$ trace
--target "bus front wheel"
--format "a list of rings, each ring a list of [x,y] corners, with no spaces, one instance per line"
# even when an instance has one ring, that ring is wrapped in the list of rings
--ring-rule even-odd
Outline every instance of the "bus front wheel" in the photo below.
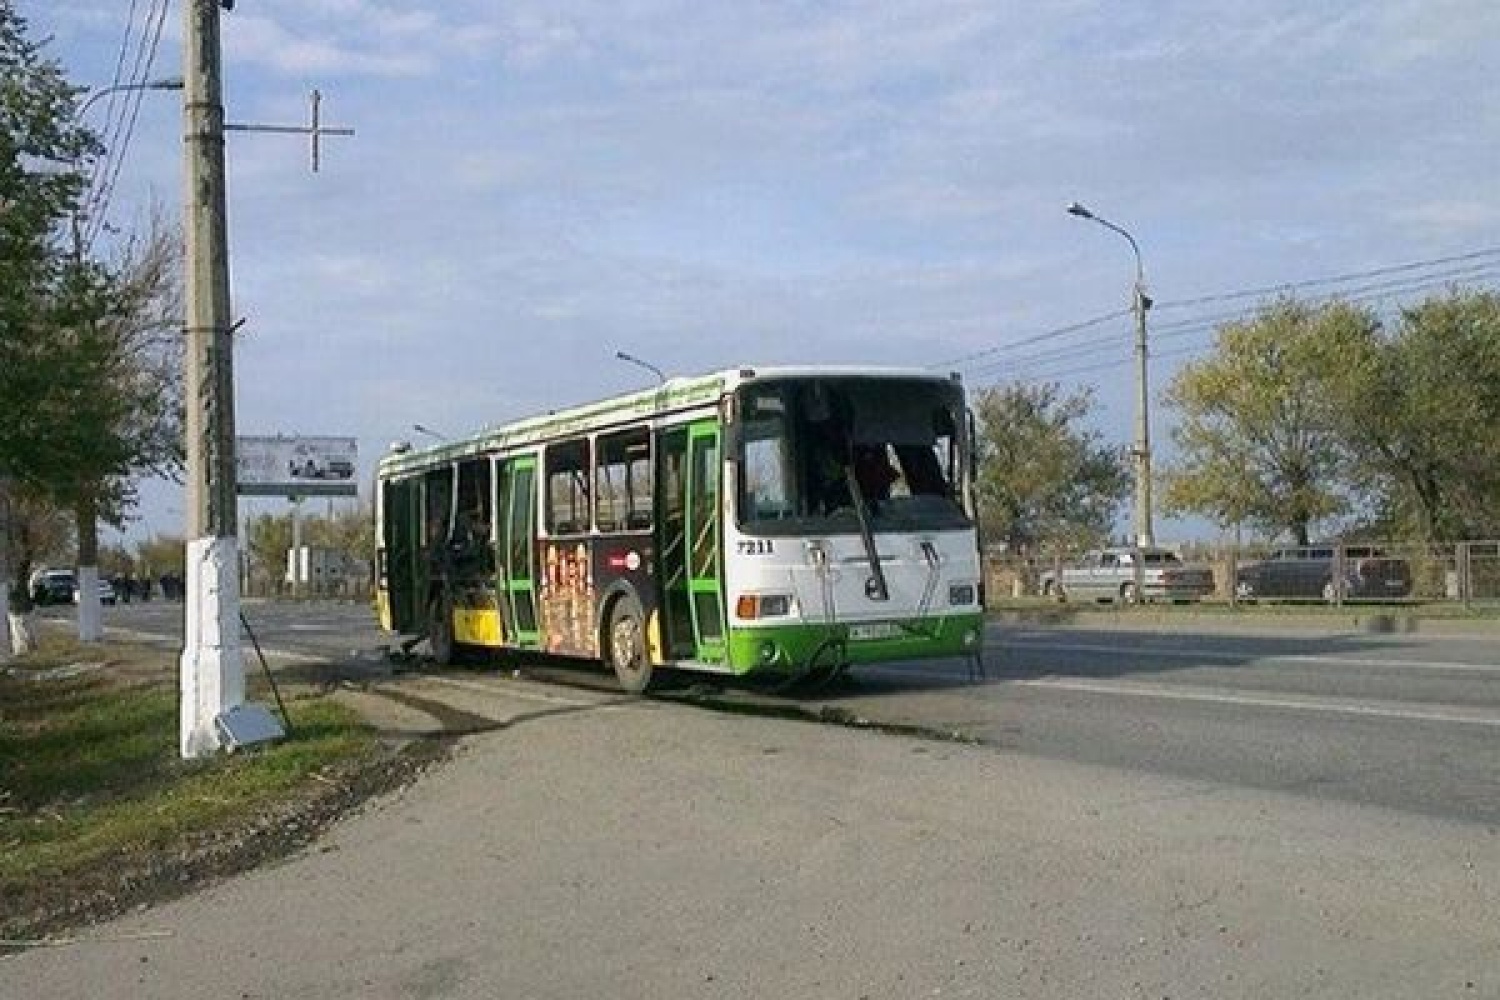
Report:
[[[639,694],[645,691],[650,682],[653,669],[646,648],[643,612],[639,602],[634,596],[624,596],[615,602],[611,609],[606,640],[608,661],[613,669],[623,690],[632,694]]]

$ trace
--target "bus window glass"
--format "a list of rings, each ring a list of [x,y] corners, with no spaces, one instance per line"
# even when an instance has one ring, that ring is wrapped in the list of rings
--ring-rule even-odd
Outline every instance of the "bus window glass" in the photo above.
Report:
[[[551,535],[583,534],[589,530],[590,507],[589,444],[586,439],[554,445],[546,450],[547,529]]]
[[[651,459],[649,432],[643,428],[621,434],[600,438],[597,444],[598,463],[595,476],[596,526],[601,532],[649,530],[653,524],[652,505]]]
[[[858,530],[855,490],[876,531],[928,530],[968,526],[960,493],[962,396],[957,386],[925,380],[848,380],[828,379],[757,382],[741,389],[739,455],[742,467],[737,515],[744,530],[766,534]]]
[[[750,397],[750,404],[743,417],[742,439],[743,457],[740,506],[754,521],[777,520],[793,516],[795,512],[789,474],[790,470],[789,441],[785,420],[785,406],[779,396],[759,395]]]

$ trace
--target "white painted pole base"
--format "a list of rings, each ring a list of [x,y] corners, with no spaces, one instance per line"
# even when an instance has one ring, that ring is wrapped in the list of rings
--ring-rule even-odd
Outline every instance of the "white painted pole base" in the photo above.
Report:
[[[240,650],[240,637],[237,542],[233,537],[195,539],[186,545],[185,616],[185,642],[180,661],[180,752],[184,760],[208,756],[220,749],[220,737],[215,728],[215,719],[225,710],[243,704],[245,693],[244,669]]]
[[[80,566],[78,570],[76,604],[78,616],[78,637],[81,642],[101,642],[103,638],[103,626],[98,584],[99,580],[98,566]]]

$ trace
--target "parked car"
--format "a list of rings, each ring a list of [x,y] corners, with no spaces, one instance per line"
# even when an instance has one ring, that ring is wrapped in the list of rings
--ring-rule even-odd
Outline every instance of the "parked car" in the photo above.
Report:
[[[109,580],[101,578],[97,582],[97,591],[100,603],[106,605],[114,605],[117,601],[117,594],[113,585]],[[79,603],[81,591],[75,586],[72,599],[74,603]]]
[[[1215,588],[1213,572],[1210,567],[1186,565],[1173,550],[1155,547],[1116,547],[1086,552],[1078,564],[1042,573],[1040,582],[1043,594],[1061,599],[1104,600],[1132,603],[1142,600],[1193,601],[1212,594]]]
[[[30,582],[32,603],[39,606],[67,603],[73,601],[76,588],[76,577],[71,569],[44,569],[33,574]]]
[[[1406,559],[1385,555],[1377,546],[1322,544],[1308,547],[1293,547],[1274,550],[1263,560],[1241,564],[1236,571],[1235,594],[1240,601],[1270,598],[1311,598],[1331,603],[1343,599],[1399,599],[1408,596],[1412,589],[1412,573]]]

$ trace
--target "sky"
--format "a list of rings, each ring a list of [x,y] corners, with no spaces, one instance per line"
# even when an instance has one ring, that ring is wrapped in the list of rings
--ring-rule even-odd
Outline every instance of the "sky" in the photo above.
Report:
[[[1500,5],[1491,0],[1055,2],[676,2],[672,0],[240,0],[221,19],[227,121],[304,125],[312,89],[322,92],[322,123],[355,129],[354,137],[325,137],[315,174],[305,136],[232,132],[227,145],[233,315],[245,321],[234,359],[239,434],[355,435],[364,482],[391,440],[422,439],[414,423],[448,436],[652,384],[651,372],[615,358],[622,350],[676,375],[763,364],[874,363],[959,371],[971,389],[1018,380],[1093,389],[1093,424],[1108,442],[1127,444],[1133,432],[1133,250],[1120,235],[1064,211],[1075,200],[1134,235],[1151,297],[1151,420],[1157,466],[1171,461],[1171,415],[1158,398],[1177,367],[1211,349],[1214,326],[1287,287],[1307,297],[1339,293],[1388,311],[1454,283],[1493,288],[1500,275]],[[18,9],[76,85],[181,75],[181,0],[17,0]],[[160,209],[179,216],[183,196],[180,95],[144,92],[129,130],[125,95],[100,98],[85,115],[111,142],[115,181],[98,207],[101,253]],[[131,534],[181,530],[180,490],[153,483]],[[1202,528],[1168,521],[1157,530],[1167,541]]]

